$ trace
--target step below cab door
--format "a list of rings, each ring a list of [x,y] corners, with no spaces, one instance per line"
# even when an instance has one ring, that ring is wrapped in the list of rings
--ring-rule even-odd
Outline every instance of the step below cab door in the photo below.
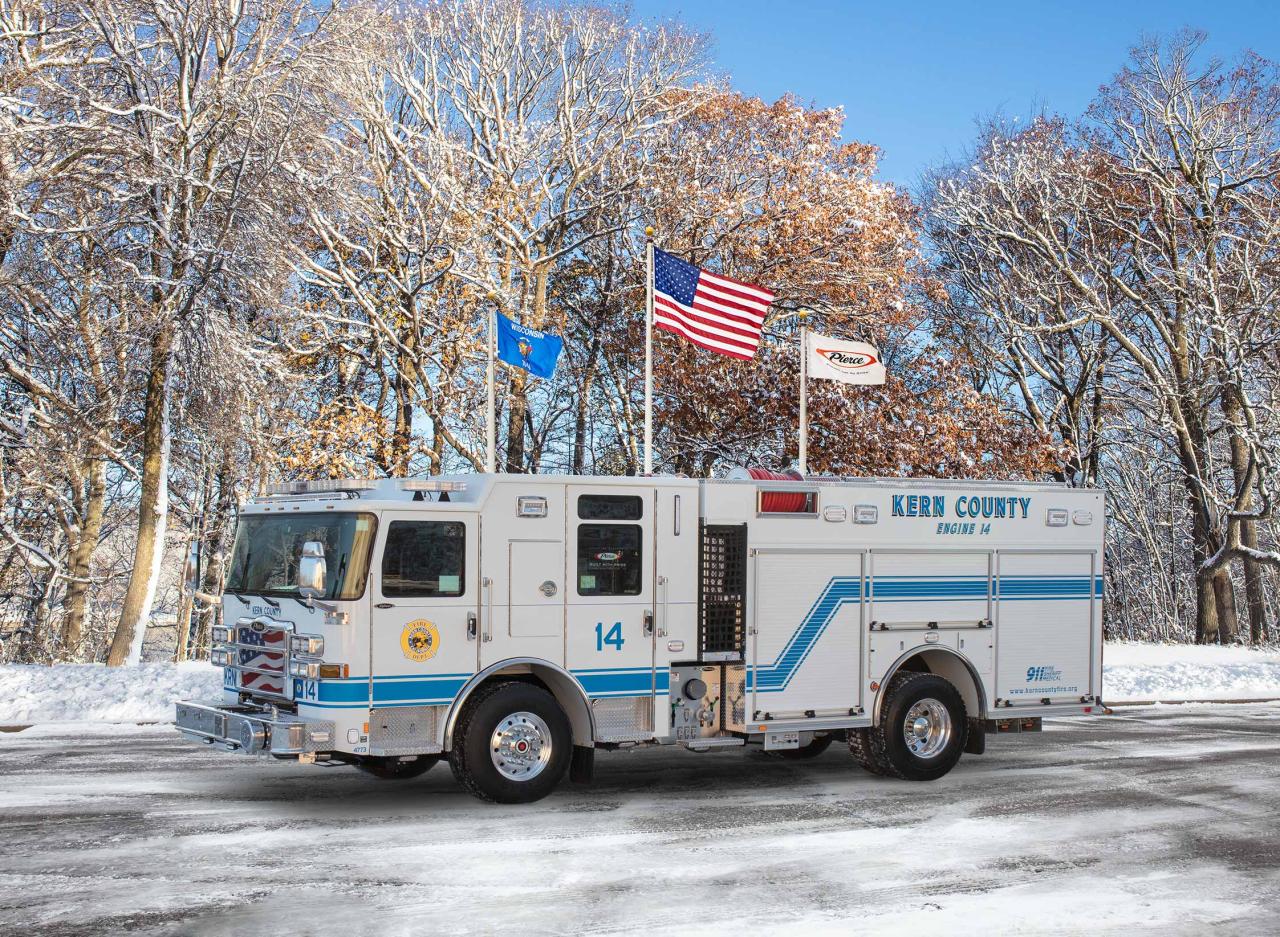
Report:
[[[423,706],[452,702],[459,689],[477,671],[477,614],[479,598],[477,519],[472,513],[385,512],[380,523],[380,542],[372,575],[372,702],[373,708]]]

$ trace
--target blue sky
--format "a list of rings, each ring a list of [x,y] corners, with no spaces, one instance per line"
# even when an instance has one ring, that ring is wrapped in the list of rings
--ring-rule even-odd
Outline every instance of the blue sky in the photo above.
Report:
[[[1208,53],[1230,60],[1246,47],[1270,58],[1280,58],[1280,0],[1174,0],[1134,2],[951,2],[870,3],[818,0],[632,0],[636,19],[678,17],[696,29],[713,34],[715,70],[730,77],[735,89],[771,100],[790,90],[807,103],[846,108],[845,137],[876,144],[883,149],[882,177],[912,188],[923,170],[964,151],[975,135],[975,120],[996,112],[1024,118],[1041,108],[1076,116],[1125,61],[1129,50],[1144,34],[1169,35],[1189,25],[1209,32]]]

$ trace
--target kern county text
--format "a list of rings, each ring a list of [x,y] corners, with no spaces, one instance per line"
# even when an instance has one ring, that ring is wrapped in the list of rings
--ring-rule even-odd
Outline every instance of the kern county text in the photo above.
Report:
[[[957,535],[989,534],[990,523],[976,524],[976,519],[1028,518],[1031,501],[1031,497],[962,495],[954,499],[953,506],[954,517],[965,519],[960,521],[940,521],[935,534],[946,536]],[[947,495],[898,495],[892,495],[892,516],[947,518]]]

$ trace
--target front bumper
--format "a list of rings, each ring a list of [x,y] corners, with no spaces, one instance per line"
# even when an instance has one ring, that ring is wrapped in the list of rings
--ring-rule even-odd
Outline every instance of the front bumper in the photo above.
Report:
[[[335,738],[334,722],[328,721],[306,721],[287,713],[280,713],[270,708],[181,701],[176,704],[176,728],[188,739],[221,746],[226,750],[249,754],[265,754],[288,756],[333,750]]]

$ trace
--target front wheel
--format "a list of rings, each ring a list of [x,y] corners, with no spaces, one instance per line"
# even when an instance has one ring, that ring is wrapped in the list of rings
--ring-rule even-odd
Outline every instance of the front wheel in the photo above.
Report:
[[[568,719],[553,696],[539,686],[513,681],[485,686],[468,702],[455,727],[453,749],[449,758],[455,776],[468,792],[481,799],[501,803],[525,803],[538,800],[550,793],[564,776],[572,754],[572,734]]]
[[[904,672],[895,676],[888,687],[881,720],[877,726],[849,731],[850,751],[862,765],[874,773],[919,781],[935,780],[946,774],[958,763],[964,747],[967,728],[967,713],[961,696],[952,684],[934,673]]]

